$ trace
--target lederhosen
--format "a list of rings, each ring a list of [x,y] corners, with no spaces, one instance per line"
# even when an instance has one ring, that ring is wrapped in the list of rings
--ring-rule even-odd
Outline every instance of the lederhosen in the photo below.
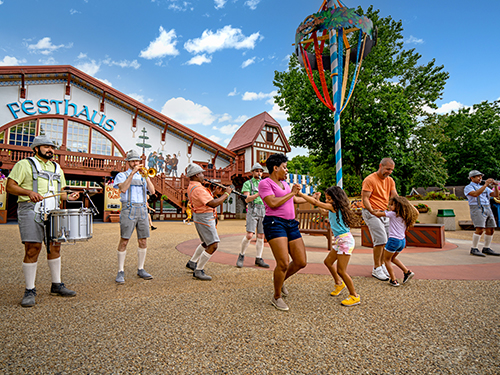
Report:
[[[29,201],[18,203],[18,219],[21,236],[23,242],[31,242],[37,237],[35,242],[45,242],[48,253],[50,249],[48,245],[50,240],[50,219],[44,221],[41,213],[35,213],[34,211],[35,203]],[[52,161],[55,167],[55,172],[43,170],[39,161],[34,157],[30,157],[25,159],[30,163],[32,170],[32,174],[33,184],[32,191],[39,193],[39,188],[38,179],[41,178],[48,180],[48,194],[53,195],[59,192],[61,184],[61,168],[56,162]],[[41,239],[38,236],[40,235],[40,229],[36,229],[33,225],[38,225],[44,227],[43,230],[44,234]],[[54,207],[59,207],[59,197],[52,197],[46,199],[55,199]],[[37,233],[28,234],[32,231]],[[35,236],[32,238],[25,238]]]
[[[248,204],[248,213],[255,217],[262,218],[265,216],[265,207],[263,204],[259,204],[255,203],[255,200],[249,203]],[[255,195],[253,194],[258,193],[258,188],[255,188],[254,184],[254,180],[252,177],[250,180],[250,195]]]
[[[215,242],[220,242],[216,229],[217,225],[217,216],[215,208],[213,212],[199,213],[195,211],[201,207],[195,206],[191,200],[190,201],[192,207],[193,219],[194,224],[202,243],[208,246]],[[190,197],[193,190],[198,187],[206,188],[200,185],[194,185],[190,190],[187,197]],[[207,189],[211,193],[211,192]]]
[[[132,179],[130,184],[129,191],[127,191],[127,201],[121,201],[122,207],[126,207],[122,211],[126,210],[130,210],[127,217],[131,220],[137,219],[137,210],[139,210],[140,215],[140,219],[145,219],[147,216],[147,204],[146,206],[147,199],[147,195],[145,183],[142,176],[140,180],[136,179]],[[143,203],[131,203],[131,190],[132,186],[142,186],[143,190]],[[125,172],[127,178],[129,177],[130,173]]]

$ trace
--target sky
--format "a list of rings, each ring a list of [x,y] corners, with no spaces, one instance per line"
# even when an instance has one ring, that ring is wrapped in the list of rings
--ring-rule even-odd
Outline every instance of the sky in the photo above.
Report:
[[[273,84],[275,71],[286,72],[297,28],[307,16],[320,10],[321,0],[278,0],[54,0],[0,0],[0,66],[27,65],[71,65],[226,147],[236,130],[248,119],[266,110],[283,128],[288,136],[291,130],[286,115],[273,101],[277,89]],[[422,57],[419,63],[425,64],[434,58],[450,75],[442,99],[436,102],[440,114],[485,101],[500,99],[500,52],[495,16],[500,13],[500,0],[488,0],[473,2],[463,0],[413,1],[389,0],[343,0],[348,9],[360,6],[365,10],[371,5],[380,10],[380,16],[402,21],[405,49],[415,49]],[[293,148],[288,156],[307,155],[307,149]]]

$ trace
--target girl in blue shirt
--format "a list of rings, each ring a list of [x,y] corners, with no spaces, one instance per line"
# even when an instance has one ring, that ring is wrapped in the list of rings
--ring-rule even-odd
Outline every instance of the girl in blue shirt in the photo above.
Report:
[[[360,297],[356,292],[351,278],[346,271],[349,261],[355,245],[354,239],[350,231],[350,226],[355,223],[355,216],[351,209],[349,199],[343,190],[337,186],[332,186],[326,190],[325,195],[326,204],[318,200],[322,193],[316,192],[312,197],[299,193],[298,195],[312,204],[328,211],[330,226],[335,237],[333,241],[333,249],[325,258],[324,263],[330,272],[335,281],[335,289],[330,295],[337,296],[347,286],[349,293],[349,297],[341,302],[342,305],[349,306],[360,304]],[[337,260],[337,266],[333,265]]]

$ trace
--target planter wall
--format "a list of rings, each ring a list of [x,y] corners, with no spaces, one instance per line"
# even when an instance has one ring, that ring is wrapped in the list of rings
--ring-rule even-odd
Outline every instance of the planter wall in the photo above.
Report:
[[[430,213],[420,213],[418,219],[420,223],[425,224],[437,224],[437,214],[439,209],[453,209],[455,216],[455,230],[460,230],[461,229],[457,222],[461,221],[465,221],[470,220],[470,214],[468,202],[467,200],[461,201],[414,201],[410,201],[413,205],[417,205],[421,203],[425,204],[430,207],[431,211]]]

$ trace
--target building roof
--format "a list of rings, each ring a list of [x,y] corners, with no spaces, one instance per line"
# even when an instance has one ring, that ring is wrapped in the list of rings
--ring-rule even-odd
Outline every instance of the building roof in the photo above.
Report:
[[[291,148],[283,131],[279,123],[275,120],[266,112],[262,112],[262,113],[251,118],[244,123],[237,131],[227,146],[228,149],[234,152],[252,146],[263,128],[267,125],[276,127],[288,152],[290,152]]]
[[[40,83],[56,83],[67,82],[70,86],[75,85],[99,97],[104,98],[104,102],[111,103],[132,114],[137,113],[137,117],[158,127],[185,139],[189,143],[194,139],[194,143],[198,146],[228,161],[236,156],[233,152],[183,125],[163,114],[126,95],[97,79],[69,65],[48,65],[46,66],[0,66],[0,81],[10,81],[14,82],[20,86],[23,84],[29,85],[33,82]]]

